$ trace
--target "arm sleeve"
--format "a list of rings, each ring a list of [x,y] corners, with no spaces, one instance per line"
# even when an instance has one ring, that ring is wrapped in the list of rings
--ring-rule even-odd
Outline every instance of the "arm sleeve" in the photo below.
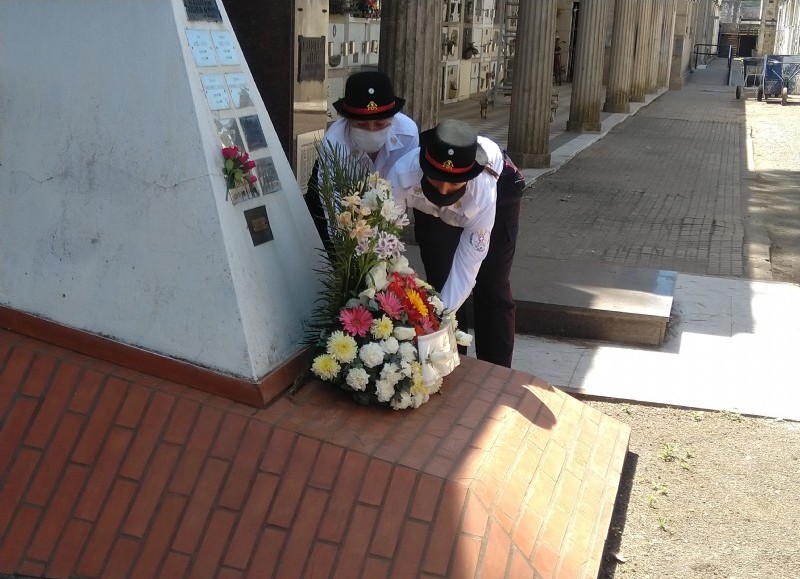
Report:
[[[450,272],[442,290],[442,300],[447,310],[456,311],[465,302],[475,284],[478,273],[483,260],[487,254],[491,232],[495,217],[495,203],[491,203],[473,219],[470,225],[463,230],[454,257]]]

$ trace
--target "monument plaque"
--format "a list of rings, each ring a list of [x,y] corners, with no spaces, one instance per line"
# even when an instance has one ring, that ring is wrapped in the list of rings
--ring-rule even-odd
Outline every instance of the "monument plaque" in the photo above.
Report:
[[[222,110],[230,108],[230,104],[224,81],[223,75],[215,74],[201,74],[200,76],[210,110]]]
[[[184,4],[186,11],[188,21],[194,21],[201,20],[206,21],[221,22],[222,18],[215,0],[184,0]]]
[[[280,190],[281,186],[274,163],[271,157],[266,157],[255,160],[257,176],[261,185],[263,194],[273,193]]]
[[[224,76],[235,108],[242,108],[254,105],[249,93],[249,86],[244,74],[240,73],[229,73]]]
[[[257,114],[239,118],[246,139],[249,150],[253,151],[267,146],[266,140]]]
[[[214,53],[209,32],[205,30],[186,30],[186,34],[193,56],[196,66],[201,67],[216,66],[218,62]]]
[[[325,37],[310,37],[298,36],[298,81],[325,81]]]
[[[244,216],[246,220],[254,247],[274,239],[267,214],[266,207],[262,205],[258,207],[244,211]]]
[[[234,65],[240,65],[240,60],[233,39],[233,35],[228,31],[222,31],[216,30],[211,32],[212,39],[215,47],[220,64],[225,66]]]

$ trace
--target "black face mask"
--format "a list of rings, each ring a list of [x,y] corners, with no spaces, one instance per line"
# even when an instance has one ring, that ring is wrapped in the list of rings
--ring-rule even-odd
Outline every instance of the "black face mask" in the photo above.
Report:
[[[466,182],[461,188],[446,195],[441,194],[424,176],[421,181],[421,186],[423,194],[429,202],[440,207],[450,206],[458,202],[466,193]]]

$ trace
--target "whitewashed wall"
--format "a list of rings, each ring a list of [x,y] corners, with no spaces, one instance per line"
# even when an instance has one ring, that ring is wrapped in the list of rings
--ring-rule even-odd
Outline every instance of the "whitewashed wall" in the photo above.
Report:
[[[185,28],[230,29],[229,23],[187,22],[182,0],[88,1],[2,0],[0,8],[0,304],[115,340],[244,378],[260,379],[299,350],[304,324],[319,286],[316,274],[319,239],[304,206],[298,187],[243,58],[241,66],[198,71],[187,42]],[[209,109],[198,72],[223,72],[242,71],[249,80],[254,107],[240,114],[258,114],[280,181],[282,190],[235,205],[225,200],[221,147],[213,122],[220,114]],[[243,211],[265,204],[275,240],[253,246]]]

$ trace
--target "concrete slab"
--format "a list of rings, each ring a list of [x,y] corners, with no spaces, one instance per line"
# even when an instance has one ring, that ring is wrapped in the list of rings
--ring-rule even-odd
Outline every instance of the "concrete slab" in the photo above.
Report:
[[[672,321],[665,344],[656,350],[584,341],[559,341],[527,336],[517,336],[513,368],[536,374],[555,386],[576,394],[786,419],[800,420],[800,388],[796,360],[796,345],[800,339],[800,311],[795,307],[800,301],[800,286],[793,284],[679,274],[676,282]]]
[[[599,339],[622,343],[657,346],[663,343],[671,312],[676,272],[646,268],[625,267],[611,264],[579,262],[520,256],[515,260],[512,276],[513,295],[518,306],[517,319],[517,332],[523,334],[554,335],[578,338]]]

